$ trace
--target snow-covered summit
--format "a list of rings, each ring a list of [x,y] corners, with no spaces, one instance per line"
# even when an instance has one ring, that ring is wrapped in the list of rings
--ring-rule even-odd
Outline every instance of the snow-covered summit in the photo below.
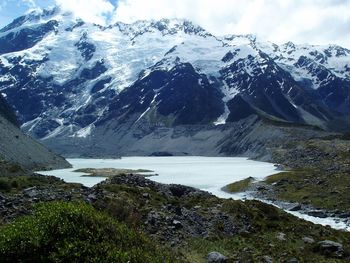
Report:
[[[17,110],[25,130],[40,138],[50,138],[64,135],[88,138],[101,123],[123,117],[129,120],[134,114],[138,124],[143,119],[158,119],[147,115],[156,112],[167,117],[160,117],[159,122],[195,124],[202,123],[224,123],[242,118],[249,114],[257,114],[269,118],[302,123],[314,124],[324,127],[335,115],[334,111],[343,114],[350,114],[349,98],[350,76],[350,50],[336,46],[297,45],[291,42],[279,46],[253,35],[214,36],[201,27],[183,19],[166,19],[136,22],[129,24],[119,22],[107,27],[86,22],[56,7],[49,10],[35,11],[17,19],[0,31],[0,91]],[[209,104],[213,108],[211,113],[204,112]],[[164,106],[167,97],[175,99]],[[237,104],[244,110],[245,114],[240,114]],[[176,119],[170,121],[169,116]],[[198,107],[203,107],[202,113]]]
[[[191,21],[184,19],[162,19],[160,20],[142,20],[134,22],[135,23],[127,24],[122,22],[118,22],[113,25],[106,27],[107,28],[117,27],[123,33],[134,38],[138,36],[146,33],[150,33],[161,32],[162,35],[174,35],[180,32],[185,33],[191,35],[191,34],[203,36],[211,36],[211,34],[204,29],[198,25],[193,24]]]
[[[36,24],[43,23],[47,22],[51,20],[55,20],[64,19],[64,17],[74,16],[70,13],[67,13],[62,11],[60,7],[56,6],[53,6],[53,7],[45,9],[40,9],[40,8],[32,10],[28,13],[14,20],[8,25],[1,29],[0,28],[0,33],[8,32],[14,30],[18,30],[26,26],[28,27]]]

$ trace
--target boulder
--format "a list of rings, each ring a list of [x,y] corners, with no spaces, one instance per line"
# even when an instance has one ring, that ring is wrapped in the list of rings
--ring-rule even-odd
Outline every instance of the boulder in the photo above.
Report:
[[[325,214],[327,213],[321,210],[312,210],[314,211],[310,211],[309,210],[308,215],[315,217],[321,218],[325,218],[329,215]]]
[[[313,238],[309,237],[303,237],[302,239],[304,243],[309,244],[315,243],[315,240]]]
[[[26,196],[31,198],[36,197],[39,193],[37,189],[37,187],[33,186],[35,187],[28,188],[23,190],[23,192]]]
[[[302,208],[303,207],[299,204],[297,204],[295,205],[290,208],[289,207],[289,211],[300,211]]]
[[[143,198],[147,198],[146,199],[150,198],[150,194],[148,193],[144,193],[142,194]]]
[[[299,260],[295,258],[292,258],[287,261],[285,262],[288,263],[299,263]]]
[[[173,220],[172,223],[173,226],[177,229],[183,228],[182,227],[182,223],[181,222],[177,220]]]
[[[285,241],[286,239],[286,234],[281,232],[277,234],[276,237],[279,241]]]
[[[218,252],[210,252],[207,257],[208,263],[226,263],[227,261],[227,257]]]
[[[343,258],[345,253],[343,247],[343,245],[337,242],[332,241],[328,240],[324,240],[317,243],[316,251],[322,254],[330,257],[339,258]]]
[[[266,255],[262,257],[262,262],[267,263],[273,263],[273,259],[269,256]]]
[[[87,198],[92,201],[96,201],[97,200],[97,196],[93,193],[89,194]]]

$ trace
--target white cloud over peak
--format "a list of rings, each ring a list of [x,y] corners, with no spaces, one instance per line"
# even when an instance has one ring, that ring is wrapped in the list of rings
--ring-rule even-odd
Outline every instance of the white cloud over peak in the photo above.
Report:
[[[116,7],[107,0],[55,0],[56,4],[60,6],[63,10],[70,11],[78,17],[84,20],[84,21],[98,24],[105,25],[108,21],[108,17],[112,14]]]
[[[114,21],[132,22],[141,19],[182,18],[189,19],[205,28],[209,31],[218,35],[231,34],[255,34],[276,43],[282,43],[290,40],[299,43],[307,43],[320,44],[337,43],[345,46],[350,47],[350,36],[349,32],[350,24],[350,0],[175,0],[119,0],[117,9],[114,15]]]
[[[350,48],[350,0],[0,0],[0,14],[0,20],[7,15],[6,10],[11,7],[13,12],[15,6],[20,7],[34,8],[38,7],[44,8],[55,3],[61,6],[63,10],[71,11],[77,16],[88,22],[104,25],[117,21],[132,22],[139,20],[170,18],[184,18],[190,20],[216,35],[235,34],[255,34],[262,38],[279,44],[289,41],[299,43],[322,44],[338,44]]]
[[[24,4],[26,4],[31,8],[35,8],[36,6],[36,4],[34,0],[22,0],[23,5]]]

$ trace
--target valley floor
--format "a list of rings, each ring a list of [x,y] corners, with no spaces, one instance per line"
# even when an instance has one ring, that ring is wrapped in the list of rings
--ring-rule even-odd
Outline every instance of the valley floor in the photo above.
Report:
[[[129,230],[144,233],[146,239],[142,242],[148,244],[147,239],[155,241],[156,246],[148,249],[152,252],[153,262],[157,262],[158,256],[162,256],[165,262],[207,262],[207,254],[215,250],[228,257],[226,262],[269,262],[273,260],[280,262],[348,262],[350,247],[350,233],[335,230],[298,219],[272,206],[256,201],[239,201],[220,199],[208,193],[189,187],[178,185],[165,185],[154,182],[140,175],[120,174],[90,188],[77,184],[67,184],[57,178],[37,175],[20,175],[4,176],[0,178],[1,191],[0,200],[0,211],[2,222],[0,237],[14,238],[10,231],[22,231],[17,229],[19,220],[24,216],[33,215],[28,221],[37,220],[41,214],[37,212],[36,203],[62,201],[53,212],[48,208],[55,218],[55,213],[67,208],[65,203],[71,203],[76,209],[70,220],[74,220],[76,213],[82,209],[79,202],[83,202],[94,208],[95,213],[100,211],[112,220],[126,225]],[[58,247],[49,247],[42,256],[47,260],[54,255],[59,257]],[[9,242],[0,242],[0,258],[11,252],[8,248]],[[47,246],[45,239],[36,242],[37,250]],[[23,253],[27,255],[35,253],[34,248],[28,245]],[[72,242],[80,236],[70,236],[72,250],[78,243]],[[80,257],[92,256],[80,247]],[[123,262],[140,262],[127,256]],[[26,235],[26,242],[34,242],[32,237]],[[95,226],[92,230],[92,235],[97,235],[98,230]],[[91,216],[97,220],[99,216]],[[66,229],[58,225],[58,229]]]
[[[221,199],[201,190],[181,185],[167,185],[152,181],[140,174],[132,174],[133,170],[115,173],[110,169],[106,171],[106,180],[92,187],[88,187],[75,183],[67,183],[55,177],[34,174],[10,163],[0,162],[0,259],[4,262],[15,255],[18,263],[42,250],[41,260],[50,262],[54,259],[58,262],[74,260],[74,256],[94,262],[100,262],[102,253],[108,249],[110,262],[117,258],[121,262],[140,262],[140,258],[145,258],[144,262],[208,262],[207,255],[211,252],[221,253],[212,255],[225,258],[226,262],[350,262],[350,233],[311,223],[295,217],[273,206],[255,200],[237,201],[230,199]],[[348,217],[349,164],[349,155],[350,143],[347,137],[328,137],[284,144],[272,151],[272,159],[288,172],[277,173],[258,183],[252,178],[233,184],[226,188],[227,191],[242,191],[253,187],[257,197],[273,202],[288,202],[297,204],[290,210],[314,209],[314,216],[328,216],[332,213],[340,217]],[[125,231],[121,240],[110,236],[110,231],[115,228],[119,231]],[[64,221],[78,222],[70,231]],[[48,238],[59,234],[54,243]],[[15,249],[17,242],[25,245]],[[137,253],[129,252],[138,246]],[[48,222],[42,226],[41,220]],[[60,231],[52,233],[53,228]],[[57,222],[54,218],[63,218]],[[112,240],[105,243],[100,240]],[[107,224],[107,229],[101,226]]]

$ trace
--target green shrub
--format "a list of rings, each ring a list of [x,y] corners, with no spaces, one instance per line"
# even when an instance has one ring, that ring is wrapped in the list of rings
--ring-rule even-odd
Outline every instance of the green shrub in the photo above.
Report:
[[[5,179],[0,179],[0,191],[9,191],[11,188],[11,186],[8,181],[4,180]]]
[[[158,248],[153,244],[142,234],[129,228],[125,225],[116,221],[86,204],[80,203],[53,202],[41,204],[37,207],[33,215],[20,218],[12,224],[5,226],[0,229],[0,262],[89,262],[170,262],[169,258],[165,256],[163,252],[159,252]]]
[[[19,183],[15,180],[11,182],[11,188],[18,188],[19,187]]]
[[[9,167],[9,172],[13,173],[17,173],[22,171],[22,167],[21,166],[17,164],[14,164]]]
[[[247,190],[250,186],[253,181],[254,183],[254,178],[252,177],[248,177],[248,178],[232,183],[227,185],[222,188],[225,192],[226,191],[230,193],[234,193],[243,192]]]
[[[136,226],[140,224],[142,216],[134,206],[125,200],[116,198],[106,202],[106,200],[102,200],[105,202],[105,206],[104,211],[112,217],[120,221],[124,222],[128,225],[132,226]]]

